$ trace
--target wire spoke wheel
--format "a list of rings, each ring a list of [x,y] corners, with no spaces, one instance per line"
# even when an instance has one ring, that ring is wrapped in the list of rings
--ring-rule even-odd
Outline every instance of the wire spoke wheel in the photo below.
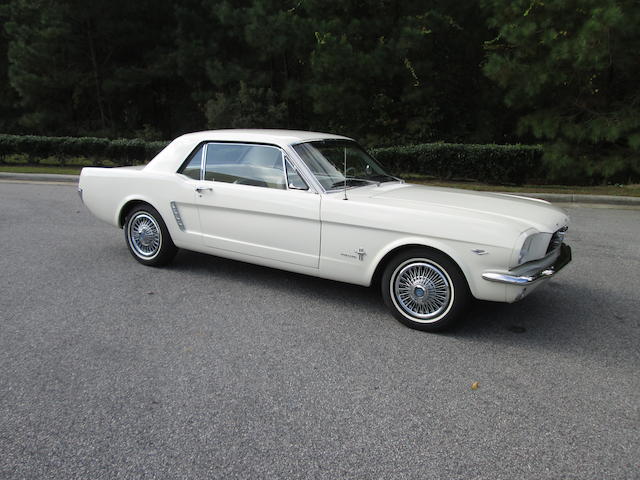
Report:
[[[436,321],[448,312],[453,300],[454,294],[453,284],[447,272],[437,264],[426,259],[410,259],[397,267],[391,277],[390,288],[393,299],[404,315],[408,316],[414,321],[422,323],[430,323]]]
[[[146,212],[142,211],[136,213],[131,219],[128,224],[128,239],[131,247],[135,254],[145,259],[150,259],[157,255],[160,251],[162,244],[162,233],[159,225],[155,218]]]

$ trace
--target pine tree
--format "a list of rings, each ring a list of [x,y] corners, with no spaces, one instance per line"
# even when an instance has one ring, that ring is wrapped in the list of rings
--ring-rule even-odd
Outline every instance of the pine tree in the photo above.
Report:
[[[190,107],[189,97],[183,98],[184,84],[176,74],[173,35],[173,3],[167,0],[155,1],[97,0],[89,3],[78,0],[11,0],[5,30],[9,38],[8,55],[8,68],[11,85],[18,94],[22,113],[20,121],[24,128],[33,133],[52,134],[132,136],[140,132],[165,138],[184,127],[185,122],[175,116]]]
[[[640,85],[637,80],[640,73],[640,3],[634,0],[571,0],[563,2],[551,2],[536,0],[486,0],[485,5],[491,14],[491,24],[498,32],[495,39],[487,42],[488,59],[484,69],[487,76],[504,88],[506,105],[522,112],[518,125],[518,132],[546,143],[546,157],[558,176],[571,180],[578,177],[580,172],[592,173],[602,180],[621,181],[640,173]]]

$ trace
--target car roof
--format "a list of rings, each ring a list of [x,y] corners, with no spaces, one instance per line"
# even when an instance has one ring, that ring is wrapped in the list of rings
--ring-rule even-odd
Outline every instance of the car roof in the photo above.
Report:
[[[200,144],[204,142],[212,141],[262,143],[276,145],[282,147],[289,145],[317,140],[329,139],[352,140],[347,137],[327,133],[290,130],[266,129],[222,129],[189,133],[176,138],[152,160],[146,165],[145,170],[154,171],[175,171],[189,154]]]
[[[219,130],[214,130],[197,132],[186,134],[179,138],[191,140],[197,143],[205,141],[237,141],[248,142],[271,143],[282,145],[326,139],[350,139],[347,137],[325,133],[294,130],[268,129],[223,129]]]

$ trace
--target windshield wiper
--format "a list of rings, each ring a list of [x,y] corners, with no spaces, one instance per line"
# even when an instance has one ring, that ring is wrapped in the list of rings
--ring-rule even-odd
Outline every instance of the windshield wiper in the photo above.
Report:
[[[331,185],[330,189],[334,189],[339,187],[344,186],[345,182],[361,182],[369,184],[374,184],[379,185],[384,182],[391,181],[395,181],[404,182],[401,179],[387,174],[380,174],[378,175],[374,175],[367,178],[355,177],[348,177],[344,180],[341,180]]]
[[[339,187],[344,186],[345,183],[352,182],[361,182],[371,184],[379,184],[380,182],[381,181],[376,181],[355,177],[347,177],[346,179],[338,181],[331,185],[330,189],[338,188]]]
[[[396,181],[403,182],[403,180],[397,177],[391,175],[385,174],[378,174],[370,177],[369,178],[378,180],[382,182],[392,181]]]

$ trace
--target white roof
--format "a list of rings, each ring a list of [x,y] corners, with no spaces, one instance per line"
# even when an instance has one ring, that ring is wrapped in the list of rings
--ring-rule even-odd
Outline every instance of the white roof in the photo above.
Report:
[[[223,129],[197,132],[186,134],[176,138],[149,163],[145,168],[147,170],[166,171],[170,170],[174,171],[194,149],[199,143],[210,141],[226,141],[249,142],[273,144],[282,147],[298,143],[326,139],[333,139],[352,140],[347,137],[325,133],[290,130],[264,129]]]
[[[209,140],[216,141],[243,141],[252,142],[269,143],[281,145],[325,139],[347,139],[347,137],[326,133],[290,130],[266,129],[224,129],[220,130],[214,130],[197,132],[186,134],[177,139],[187,139],[198,143]]]

